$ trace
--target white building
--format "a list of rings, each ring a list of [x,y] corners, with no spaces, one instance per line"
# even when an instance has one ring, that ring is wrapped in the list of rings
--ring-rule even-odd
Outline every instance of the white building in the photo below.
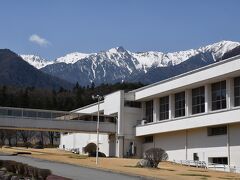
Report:
[[[155,147],[159,147],[163,149],[168,153],[170,161],[177,160],[197,160],[209,163],[227,164],[233,166],[240,166],[240,66],[240,55],[184,74],[137,89],[127,93],[120,91],[107,95],[100,105],[100,110],[104,115],[117,115],[117,125],[116,134],[102,134],[100,138],[100,151],[105,153],[108,156],[115,156],[120,157],[132,155],[141,157],[148,148]],[[89,143],[96,142],[96,135],[92,135],[84,133],[69,134],[62,135],[60,147],[71,148],[79,147],[81,149]],[[92,104],[85,107],[75,110],[75,112],[88,113],[97,113],[97,104]]]

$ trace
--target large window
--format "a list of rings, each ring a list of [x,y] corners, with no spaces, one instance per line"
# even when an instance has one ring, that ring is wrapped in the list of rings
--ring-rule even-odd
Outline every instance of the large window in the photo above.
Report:
[[[215,110],[222,109],[226,108],[226,81],[220,81],[222,82],[213,83],[212,86],[212,110]]]
[[[175,117],[178,117],[185,116],[185,92],[179,92],[181,93],[176,93],[175,96]]]
[[[153,122],[153,101],[147,101],[146,104],[146,119],[147,123],[152,122]]]
[[[202,113],[205,112],[205,106],[204,87],[200,87],[198,88],[192,89],[192,114]]]
[[[169,119],[169,96],[164,96],[166,97],[161,97],[160,100],[160,111],[159,118],[160,120]]]
[[[227,133],[227,126],[219,126],[217,127],[209,127],[208,130],[208,136],[224,135],[228,134]]]
[[[240,77],[236,77],[235,79],[234,77],[234,106],[240,106]]]
[[[209,158],[209,162],[216,164],[223,164],[227,165],[228,163],[228,158],[226,157],[211,157],[213,158]]]

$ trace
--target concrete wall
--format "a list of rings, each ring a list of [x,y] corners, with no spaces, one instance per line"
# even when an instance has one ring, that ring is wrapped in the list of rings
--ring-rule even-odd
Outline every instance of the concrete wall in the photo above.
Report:
[[[156,147],[164,149],[168,153],[170,161],[177,160],[193,160],[193,153],[197,153],[200,161],[204,161],[208,164],[209,158],[216,157],[230,157],[230,165],[240,167],[240,139],[239,141],[240,133],[240,122],[235,124],[230,124],[228,129],[230,150],[228,154],[228,135],[208,136],[207,131],[207,127],[188,130],[179,131],[163,133],[154,135],[154,143],[143,143],[142,146],[143,152],[142,156],[146,150],[152,147]]]
[[[140,156],[141,154],[141,144],[140,146],[139,141],[136,137],[135,134],[135,128],[139,119],[141,119],[142,111],[142,109],[141,108],[125,107],[124,106],[124,110],[121,122],[123,128],[124,142],[124,156],[129,155],[130,143],[133,142],[136,149],[136,155]]]
[[[98,103],[94,103],[94,104],[89,105],[82,108],[77,109],[72,111],[72,112],[81,113],[97,113],[98,109]],[[102,111],[104,110],[104,106],[102,105],[104,105],[104,101],[101,101],[99,106],[99,110]]]
[[[232,165],[237,165],[235,166],[240,167],[240,137],[239,139],[240,135],[240,123],[236,124],[233,124],[229,125],[229,131],[230,135],[229,138],[230,144],[229,142],[230,146],[230,161]]]
[[[61,142],[59,146],[60,149],[63,149],[71,151],[73,149],[79,149],[79,150],[81,154],[84,153],[82,149],[90,143],[92,143],[96,144],[97,140],[97,136],[96,134],[82,133],[69,133],[67,134],[61,134]],[[99,151],[104,153],[107,157],[108,156],[113,152],[108,151],[110,150],[110,146],[109,135],[107,134],[100,134],[99,137]],[[65,145],[65,149],[64,147]]]
[[[154,135],[153,139],[153,143],[143,143],[143,153],[148,149],[153,148],[151,147],[156,147],[164,149],[168,154],[169,156],[169,160],[185,160],[185,153],[186,155],[185,146],[185,131],[176,131],[178,132],[169,133],[165,133]]]

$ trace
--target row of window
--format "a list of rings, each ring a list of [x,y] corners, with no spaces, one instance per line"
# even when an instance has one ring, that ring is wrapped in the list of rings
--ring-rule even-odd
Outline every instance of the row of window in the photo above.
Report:
[[[211,102],[212,108],[211,106],[212,111],[226,108],[226,80],[219,82],[211,84],[211,93],[212,97]],[[205,90],[204,86],[203,86],[196,88],[192,89],[192,114],[204,113],[205,111]],[[175,93],[175,117],[178,117],[185,116],[185,92]],[[164,96],[166,97],[161,97],[159,100],[159,120],[162,120],[169,119],[169,96]],[[240,77],[236,77],[235,79],[234,77],[234,106],[240,106]],[[153,101],[152,100],[146,102],[146,121],[148,122],[152,122],[153,120]]]

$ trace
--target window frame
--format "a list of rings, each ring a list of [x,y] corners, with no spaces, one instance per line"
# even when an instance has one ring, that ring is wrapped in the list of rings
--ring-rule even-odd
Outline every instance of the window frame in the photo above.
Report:
[[[169,119],[169,96],[163,96],[165,97],[160,97],[159,100],[159,119],[160,121],[163,120]]]
[[[235,77],[234,80],[234,107],[240,106],[240,77]]]
[[[210,162],[214,164],[217,164],[228,165],[228,157],[209,157]]]
[[[197,114],[206,112],[205,111],[205,87],[203,86],[200,87],[192,89],[192,114]]]
[[[211,84],[211,96],[212,94],[211,103],[211,107],[212,111],[224,109],[226,109],[227,106],[226,101],[226,80],[225,80]]]
[[[146,117],[145,115],[146,121],[146,123],[150,123],[153,122],[153,100],[149,100],[151,101],[147,101],[146,104],[146,115],[145,113]]]
[[[185,116],[186,112],[185,114],[185,102],[186,104],[185,99],[185,91],[181,91],[183,92],[176,93],[175,96],[175,115],[174,117],[176,118]]]
[[[228,130],[226,125],[222,126],[218,126],[210,127],[207,128],[207,135],[210,136],[214,136],[227,135],[228,131],[227,133]]]

